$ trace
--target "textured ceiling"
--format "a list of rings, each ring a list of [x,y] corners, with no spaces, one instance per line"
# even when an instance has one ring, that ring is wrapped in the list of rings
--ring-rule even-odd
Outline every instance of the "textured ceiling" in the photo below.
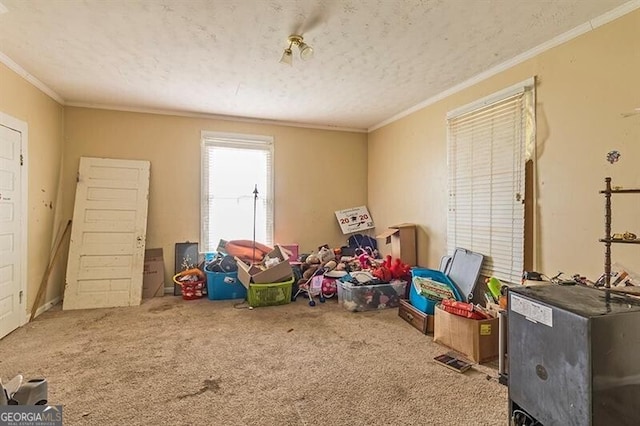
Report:
[[[59,95],[66,104],[173,111],[233,116],[354,129],[368,129],[464,81],[624,4],[623,0],[0,0],[8,11],[0,15],[0,52]],[[315,51],[314,58],[306,62],[295,56],[291,67],[278,63],[290,33],[301,33]]]

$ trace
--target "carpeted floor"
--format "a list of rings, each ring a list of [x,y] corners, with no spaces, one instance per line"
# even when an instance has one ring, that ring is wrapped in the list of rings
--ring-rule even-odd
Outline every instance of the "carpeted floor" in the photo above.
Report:
[[[312,308],[303,300],[282,306],[252,309],[236,309],[233,301],[185,301],[178,297],[166,296],[145,301],[140,307],[74,311],[62,311],[56,307],[0,341],[0,377],[6,380],[21,372],[26,378],[46,377],[49,387],[49,403],[63,405],[64,425],[467,425],[507,425],[507,389],[496,381],[496,370],[486,366],[477,366],[463,375],[434,363],[432,357],[448,351],[400,319],[396,309],[359,313],[346,312],[333,299]]]

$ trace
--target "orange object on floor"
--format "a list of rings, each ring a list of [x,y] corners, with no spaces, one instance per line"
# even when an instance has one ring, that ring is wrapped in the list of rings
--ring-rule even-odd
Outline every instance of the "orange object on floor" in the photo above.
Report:
[[[271,252],[274,249],[261,243],[255,242],[255,247],[253,241],[249,240],[231,240],[226,243],[225,246],[226,253],[231,256],[239,258],[250,262],[250,263],[262,261],[265,255]]]
[[[500,296],[499,301],[499,305],[501,309],[506,310],[508,305],[507,300],[508,300],[506,296]]]

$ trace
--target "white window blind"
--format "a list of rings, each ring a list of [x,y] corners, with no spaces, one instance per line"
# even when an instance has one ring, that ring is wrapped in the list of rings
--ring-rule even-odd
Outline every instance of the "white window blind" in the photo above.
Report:
[[[254,237],[254,212],[255,214],[255,241],[271,246],[273,239],[273,141],[271,137],[237,134],[226,134],[214,132],[202,132],[201,237],[201,250],[205,252],[215,251],[220,239],[229,240],[247,239],[251,241]],[[253,195],[256,188],[258,192],[257,198]]]
[[[533,82],[529,85],[521,85],[448,114],[448,181],[449,185],[447,247],[449,254],[459,247],[483,254],[485,258],[481,274],[487,276],[493,276],[508,282],[517,283],[521,280],[524,264],[524,215],[525,167],[527,147],[532,140],[534,116]]]

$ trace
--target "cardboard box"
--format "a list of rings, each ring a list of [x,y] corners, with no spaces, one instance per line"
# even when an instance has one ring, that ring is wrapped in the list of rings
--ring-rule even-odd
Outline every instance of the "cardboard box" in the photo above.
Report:
[[[287,256],[280,246],[277,246],[264,257],[266,258],[279,258],[281,262],[267,269],[264,259],[259,265],[249,265],[239,259],[236,259],[238,267],[238,279],[248,290],[251,283],[260,284],[268,284],[286,281],[292,278],[293,272]]]
[[[401,259],[403,263],[413,266],[417,265],[416,231],[416,225],[404,223],[399,225],[391,226],[384,232],[377,236],[376,238],[384,240],[386,245],[390,245],[390,253],[392,257]]]
[[[143,286],[142,297],[145,298],[164,296],[164,267],[163,252],[162,248],[157,248],[155,249],[149,249],[145,250],[144,266],[143,273]]]
[[[489,361],[498,357],[499,330],[499,319],[495,318],[483,320],[475,320],[466,318],[449,313],[436,306],[435,310],[434,331],[434,341],[449,347],[462,353],[474,362],[481,363]]]
[[[487,302],[485,306],[488,311],[495,317],[498,317],[500,311],[504,311],[503,310],[498,303],[488,302]]]

